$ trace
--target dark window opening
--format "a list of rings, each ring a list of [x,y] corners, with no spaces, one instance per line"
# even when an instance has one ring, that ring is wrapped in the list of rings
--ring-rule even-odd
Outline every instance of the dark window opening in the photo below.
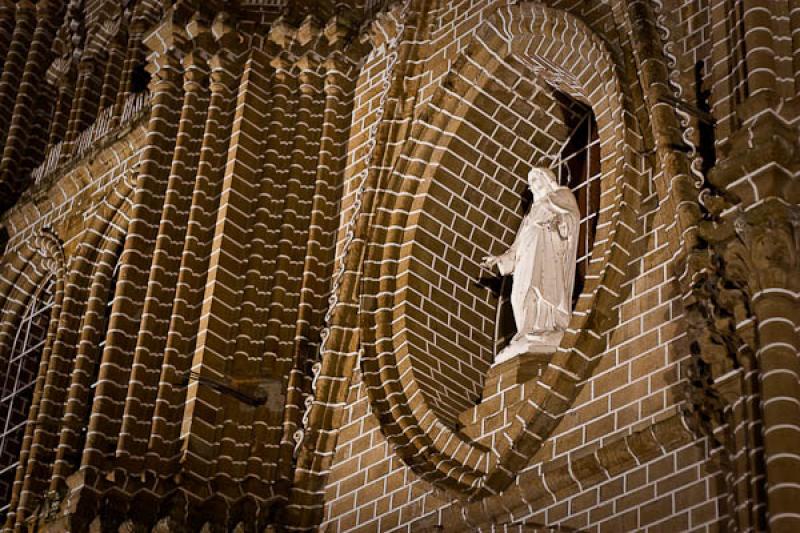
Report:
[[[150,83],[151,77],[150,73],[145,68],[145,64],[137,64],[133,69],[131,75],[131,92],[135,94],[143,93],[147,91]]]
[[[704,176],[707,176],[709,172],[716,164],[715,131],[713,123],[709,120],[702,120],[698,120],[699,145],[698,150],[699,154],[702,158],[702,165],[701,169]],[[711,108],[709,100],[710,98],[710,90],[704,87],[704,63],[700,61],[695,64],[695,92],[696,104],[699,109],[704,112],[710,117]]]
[[[9,240],[9,234],[7,228],[4,226],[0,226],[0,258],[2,258],[5,253],[6,248]]]
[[[589,267],[599,214],[600,202],[600,144],[594,115],[589,111],[573,130],[571,135],[561,152],[558,174],[560,184],[569,187],[575,196],[581,213],[580,229],[576,259],[576,277],[573,292],[573,309],[584,287],[585,279]]]

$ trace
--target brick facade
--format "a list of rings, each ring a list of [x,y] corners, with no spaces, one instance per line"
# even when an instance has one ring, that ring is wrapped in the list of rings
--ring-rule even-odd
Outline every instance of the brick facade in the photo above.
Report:
[[[0,1],[0,348],[7,410],[0,459],[3,531],[694,531],[797,530],[800,483],[798,327],[800,51],[800,7],[790,0],[613,0],[193,1]],[[525,210],[526,173],[534,166],[550,167],[575,192],[582,213],[573,317],[557,352],[498,366],[492,361],[509,336],[508,284],[488,277],[478,263],[512,243]],[[44,305],[35,336],[26,316]]]

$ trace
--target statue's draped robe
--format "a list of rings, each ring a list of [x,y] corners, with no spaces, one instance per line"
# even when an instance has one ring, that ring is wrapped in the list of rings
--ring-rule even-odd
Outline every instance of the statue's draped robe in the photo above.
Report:
[[[507,252],[498,257],[497,267],[502,275],[513,274],[511,301],[517,329],[513,342],[527,336],[533,336],[556,331],[564,331],[568,325],[571,313],[571,303],[575,274],[575,261],[578,241],[580,214],[574,195],[565,187],[558,187],[542,198],[536,200],[523,220],[514,242]],[[559,214],[563,227],[550,229],[546,224]]]

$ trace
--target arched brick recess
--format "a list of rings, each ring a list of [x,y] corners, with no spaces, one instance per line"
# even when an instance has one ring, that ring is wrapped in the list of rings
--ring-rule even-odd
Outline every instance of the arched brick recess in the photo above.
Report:
[[[12,334],[28,299],[48,272],[56,273],[63,269],[63,255],[56,237],[48,230],[44,230],[19,249],[3,259],[3,273],[0,277],[0,302],[2,302],[2,317],[0,321],[0,357],[5,358],[8,350],[12,344]],[[59,267],[58,259],[62,262]],[[55,248],[57,242],[59,248]]]
[[[361,327],[363,349],[362,370],[373,408],[389,438],[405,461],[430,482],[439,482],[475,498],[502,491],[536,451],[574,399],[584,379],[589,376],[606,344],[604,333],[617,321],[612,308],[619,301],[641,184],[636,124],[615,63],[602,40],[574,16],[535,3],[501,8],[486,23],[433,100],[430,111],[416,127],[402,157],[377,202],[364,270]],[[464,108],[457,95],[467,101],[476,94],[469,85],[479,86],[500,73],[510,55],[559,89],[591,105],[597,120],[601,145],[602,196],[600,217],[591,268],[566,337],[542,378],[527,384],[525,398],[506,433],[508,438],[496,440],[493,451],[478,446],[451,429],[432,409],[411,372],[409,325],[404,317],[415,304],[407,288],[414,273],[414,242],[423,223],[427,196],[451,139],[444,132],[458,131],[451,122]],[[467,279],[478,278],[477,261],[490,249],[476,249],[473,258],[461,261],[460,270]],[[514,233],[506,231],[508,241]]]
[[[38,288],[43,279],[49,274],[56,275],[56,286],[54,298],[57,302],[63,293],[64,256],[60,241],[50,230],[45,229],[38,232],[32,240],[4,260],[4,272],[0,277],[0,307],[2,314],[0,321],[0,361],[4,361],[8,356],[7,350],[13,345],[13,334],[30,297]]]
[[[40,231],[29,241],[5,260],[4,273],[0,278],[0,307],[2,314],[0,325],[0,360],[5,365],[9,355],[8,350],[13,344],[11,340],[29,299],[36,291],[48,275],[54,275],[53,304],[45,344],[43,348],[31,402],[31,407],[20,450],[19,464],[11,496],[10,509],[14,508],[18,500],[28,463],[35,425],[39,409],[39,402],[45,386],[45,378],[61,313],[65,290],[65,261],[62,243],[54,233],[47,228]]]
[[[30,440],[23,443],[22,455],[28,460],[20,464],[12,500],[11,511],[6,519],[6,525],[20,524],[40,502],[48,484],[54,489],[62,488],[55,480],[62,480],[64,471],[73,465],[63,461],[64,456],[71,453],[74,435],[72,416],[77,406],[85,407],[85,394],[74,386],[74,380],[88,379],[84,367],[75,372],[75,364],[85,367],[87,359],[95,359],[99,337],[97,322],[106,302],[107,285],[127,227],[130,208],[131,182],[123,179],[106,201],[102,202],[84,231],[76,252],[64,277],[59,317],[51,327],[53,338],[48,342],[47,363],[40,371],[40,379],[44,381],[41,396],[36,396],[31,416],[35,416],[36,423]]]
[[[525,188],[524,177],[532,164],[552,166],[574,125],[575,113],[560,103],[554,94],[529,75],[530,69],[513,57],[508,57],[491,77],[480,71],[474,58],[465,56],[445,82],[445,88],[427,108],[426,119],[412,136],[410,149],[400,171],[409,176],[419,172],[423,178],[402,243],[413,248],[402,257],[411,261],[407,278],[408,290],[417,294],[414,302],[404,301],[401,321],[406,321],[409,332],[409,369],[435,414],[452,422],[460,411],[472,405],[481,392],[482,378],[491,363],[491,349],[496,303],[487,290],[476,283],[478,271],[473,268],[468,273],[459,266],[465,262],[474,263],[478,248],[490,248],[502,242],[510,243],[521,218],[519,197]],[[417,348],[434,329],[442,338],[441,344],[430,342],[432,352],[426,361]],[[448,359],[448,368],[436,368],[439,359]],[[428,154],[426,145],[436,146]],[[462,353],[458,360],[451,354]]]

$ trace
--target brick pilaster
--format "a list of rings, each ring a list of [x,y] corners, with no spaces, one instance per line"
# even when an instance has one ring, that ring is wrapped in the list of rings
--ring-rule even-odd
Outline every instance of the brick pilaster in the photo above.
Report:
[[[0,4],[0,65],[4,65],[8,50],[12,41],[13,33],[15,25],[15,3],[11,0],[3,0]]]
[[[47,104],[39,101],[40,94],[46,93],[43,87],[45,70],[53,58],[52,44],[56,28],[63,13],[63,7],[59,3],[43,2],[36,5],[36,25],[32,38],[24,70],[19,84],[8,133],[0,162],[0,197],[11,201],[24,186],[27,176],[21,175],[20,170],[26,150],[29,146],[29,136],[38,125],[37,118],[49,123],[49,117],[43,117],[38,112],[37,106],[48,108]]]
[[[264,92],[268,94],[269,109],[264,109],[265,121],[269,126],[260,149],[262,156],[262,171],[250,224],[250,242],[234,356],[237,374],[245,372],[248,367],[262,375],[275,377],[275,356],[263,352],[266,314],[275,259],[274,248],[276,244],[277,222],[280,213],[275,201],[281,198],[276,190],[284,190],[286,168],[278,162],[286,152],[283,147],[291,138],[291,127],[295,103],[292,92],[293,78],[279,63],[277,69],[268,64],[268,59],[262,56],[259,70],[266,86]],[[263,408],[259,414],[265,417],[255,422],[252,437],[250,471],[266,480],[274,481],[277,464],[277,440],[281,430],[278,424]],[[263,354],[258,359],[250,354]]]
[[[186,231],[189,208],[208,102],[208,76],[207,51],[201,48],[195,48],[183,58],[184,74],[184,96],[176,143],[157,237],[135,353],[129,397],[137,400],[127,402],[124,423],[126,428],[125,439],[120,442],[118,453],[125,458],[128,470],[134,472],[142,470],[145,453],[150,449],[155,466],[174,457],[175,453],[169,453],[163,441],[164,424],[175,424],[174,413],[182,400],[181,390],[184,379],[183,372],[189,367],[186,353],[175,353],[168,344],[169,325],[174,311],[178,311],[180,304],[176,297],[176,287]]]
[[[48,132],[48,138],[46,152],[62,141],[66,132],[72,103],[75,91],[72,73],[68,72],[64,79],[60,80],[57,87],[56,100],[52,118]]]
[[[175,43],[181,37],[179,32],[164,48],[159,38],[153,38],[153,52],[149,67],[153,75],[151,86],[151,113],[134,196],[132,213],[124,248],[119,260],[121,264],[116,298],[112,309],[106,346],[102,358],[93,417],[89,425],[86,446],[87,454],[84,462],[98,469],[109,466],[120,436],[121,425],[141,313],[147,286],[147,281],[175,143],[182,96],[182,71]],[[173,29],[162,27],[159,31],[170,33]]]
[[[0,139],[6,138],[12,119],[17,95],[25,68],[31,41],[36,27],[36,5],[29,0],[24,0],[16,4],[15,25],[11,41],[0,78]]]
[[[120,40],[119,36],[112,38],[108,51],[100,96],[99,109],[105,109],[115,104],[120,87],[120,83],[127,54],[123,44]]]
[[[128,40],[125,52],[125,58],[120,70],[118,88],[115,96],[113,118],[115,124],[118,124],[121,119],[125,103],[132,93],[132,78],[135,68],[145,61],[146,54],[143,43],[143,36],[144,30],[140,27],[141,24],[134,23],[129,30]]]
[[[349,129],[354,83],[351,66],[342,52],[335,52],[324,64],[324,78],[323,89],[325,101],[322,120],[319,155],[309,225],[309,232],[303,268],[292,354],[283,419],[283,432],[280,445],[279,466],[279,478],[288,478],[291,474],[292,457],[295,448],[294,433],[302,423],[301,418],[305,410],[304,399],[310,388],[311,382],[310,368],[319,354],[319,335],[328,296],[331,290],[330,281],[333,270],[333,255],[335,243],[335,229],[330,222],[336,219],[335,211],[342,193],[345,154],[346,146],[339,141],[341,131]]]
[[[226,305],[213,297],[217,277],[226,275],[216,262],[218,258],[215,253],[219,244],[213,241],[218,211],[228,145],[230,138],[234,82],[238,80],[240,67],[230,51],[223,49],[210,59],[211,75],[209,108],[195,183],[181,270],[192,274],[186,282],[189,290],[186,323],[189,328],[188,351],[193,353],[191,371],[204,378],[223,380],[226,361],[225,338],[218,335],[217,326],[222,326],[229,313],[221,310]],[[213,471],[213,460],[217,442],[216,435],[221,400],[220,393],[195,379],[189,379],[182,429],[184,471],[200,479],[210,477]],[[179,283],[184,283],[183,275]]]
[[[94,121],[98,108],[97,92],[100,81],[100,57],[85,54],[78,63],[76,86],[62,146],[60,157],[62,164],[72,158],[76,149],[79,135],[85,129]]]

